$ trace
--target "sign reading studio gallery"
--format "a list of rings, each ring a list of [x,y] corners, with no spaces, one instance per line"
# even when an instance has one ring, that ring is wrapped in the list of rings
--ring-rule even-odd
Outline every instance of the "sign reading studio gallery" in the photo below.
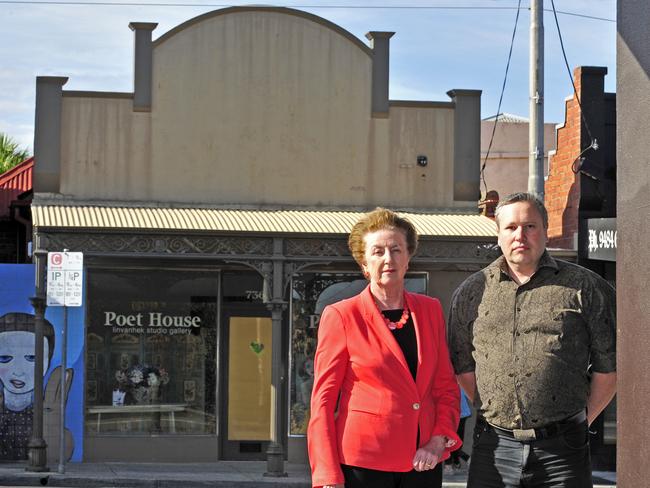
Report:
[[[590,259],[616,262],[617,237],[616,218],[604,218],[600,219],[587,219],[588,238],[586,242],[587,248],[587,257]]]

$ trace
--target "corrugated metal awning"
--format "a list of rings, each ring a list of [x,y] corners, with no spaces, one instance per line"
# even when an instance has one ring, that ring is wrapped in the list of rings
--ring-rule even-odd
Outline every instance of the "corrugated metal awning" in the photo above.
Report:
[[[364,212],[287,210],[250,210],[190,208],[80,206],[54,205],[32,205],[33,227],[62,228],[174,230],[228,232],[311,234],[348,234],[354,223],[362,216]],[[450,237],[496,237],[496,226],[491,219],[478,215],[448,214],[420,214],[399,212],[413,223],[421,236]]]
[[[16,200],[20,194],[32,189],[32,180],[34,161],[33,156],[0,175],[0,217],[10,215],[10,208],[12,201]]]

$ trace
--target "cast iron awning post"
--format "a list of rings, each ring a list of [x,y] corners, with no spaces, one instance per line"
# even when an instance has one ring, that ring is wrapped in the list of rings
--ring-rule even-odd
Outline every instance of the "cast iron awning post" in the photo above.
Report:
[[[35,311],[35,350],[34,373],[34,395],[33,408],[32,435],[28,445],[28,463],[25,470],[35,472],[44,472],[49,471],[47,464],[47,445],[43,437],[44,398],[43,394],[44,390],[44,327],[46,304],[46,294],[45,281],[46,271],[45,267],[47,252],[43,250],[42,244],[47,244],[47,238],[40,235],[34,230],[34,239],[35,249],[34,253],[35,273],[35,296],[29,299]]]
[[[34,412],[32,420],[32,436],[27,445],[29,450],[26,471],[42,472],[49,471],[47,464],[47,445],[43,436],[43,339],[43,323],[45,319],[45,298],[38,296],[30,298],[31,303],[34,308],[35,355],[34,362]]]
[[[272,362],[271,413],[271,441],[266,452],[267,458],[267,470],[263,476],[276,477],[287,477],[284,464],[284,453],[281,428],[283,424],[283,403],[284,365],[282,351],[282,320],[283,312],[287,307],[287,302],[283,300],[284,285],[283,238],[273,238],[273,258],[271,263],[264,263],[271,266],[271,273],[264,273],[265,280],[270,280],[266,287],[272,298],[266,303],[272,315]]]
[[[46,304],[46,300],[41,296],[35,296],[30,299],[35,312],[35,347],[34,380],[33,418],[32,429],[32,436],[28,444],[28,463],[26,469],[27,471],[40,472],[48,471],[47,462],[46,442],[43,438],[43,370],[44,356],[43,352],[44,336],[44,319]],[[36,267],[38,275],[39,269],[38,263]],[[37,285],[37,293],[39,292]]]

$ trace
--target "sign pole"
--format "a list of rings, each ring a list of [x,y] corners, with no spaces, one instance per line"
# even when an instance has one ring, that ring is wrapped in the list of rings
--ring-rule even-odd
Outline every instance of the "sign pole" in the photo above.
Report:
[[[67,248],[61,252],[48,252],[48,261],[46,302],[48,306],[63,306],[63,322],[61,347],[60,384],[59,390],[60,398],[60,428],[58,473],[65,474],[65,414],[67,395],[67,347],[68,325],[68,306],[78,307],[82,306],[83,292],[83,252],[69,252]]]
[[[67,362],[68,308],[69,307],[65,306],[63,308],[63,313],[62,348],[61,364],[60,387],[60,430],[59,455],[58,474],[65,474],[65,426],[66,390]]]

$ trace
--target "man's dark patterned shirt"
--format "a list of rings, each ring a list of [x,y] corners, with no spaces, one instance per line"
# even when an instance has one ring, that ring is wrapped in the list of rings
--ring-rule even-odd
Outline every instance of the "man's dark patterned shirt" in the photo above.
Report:
[[[519,286],[508,275],[506,262],[502,256],[481,271],[469,276],[454,293],[449,321],[449,346],[456,374],[471,372],[476,373],[479,412],[492,424],[509,429],[527,429],[545,425],[568,417],[585,408],[589,392],[589,365],[592,372],[607,373],[616,371],[615,291],[607,282],[595,273],[574,264],[554,259],[545,252],[541,257],[538,270],[529,281]]]

